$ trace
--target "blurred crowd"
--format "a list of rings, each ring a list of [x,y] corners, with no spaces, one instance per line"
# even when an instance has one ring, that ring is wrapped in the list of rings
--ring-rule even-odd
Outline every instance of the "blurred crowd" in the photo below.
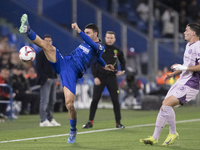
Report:
[[[175,20],[175,15],[176,11],[178,13],[179,25],[179,33],[180,38],[182,38],[182,34],[185,30],[185,26],[190,22],[193,22],[200,23],[200,1],[198,0],[154,0],[153,7],[153,19],[154,37],[159,38],[173,38],[174,34]],[[115,8],[112,0],[104,0],[104,2],[101,2],[97,0],[87,0],[99,7],[111,13],[116,12],[117,12],[118,17],[124,21],[128,22],[134,26],[139,30],[145,33],[149,32],[148,31],[148,24],[150,11],[149,8],[148,0],[120,0],[116,1],[118,6],[116,11],[113,9]]]
[[[173,38],[174,34],[174,30],[175,24],[174,19],[175,21],[175,11],[178,12],[179,18],[179,28],[180,38],[182,38],[182,34],[185,30],[185,26],[190,22],[193,22],[200,23],[200,2],[197,0],[155,0],[154,3],[154,30],[157,30],[157,28],[160,28],[160,30],[162,37],[169,38]],[[148,0],[141,0],[137,2],[136,7],[136,11],[138,14],[140,19],[146,23],[148,22],[149,17],[149,13]]]
[[[33,114],[38,114],[39,112],[40,90],[39,91],[40,86],[38,85],[37,84],[37,74],[35,70],[34,62],[25,62],[27,63],[22,62],[19,58],[19,54],[14,44],[9,44],[8,37],[9,36],[3,36],[1,37],[0,38],[0,84],[7,84],[11,86],[13,90],[13,94],[11,95],[10,96],[10,91],[8,87],[0,86],[0,100],[9,101],[11,96],[12,96],[15,103],[13,103],[13,110],[17,109],[15,110],[18,112],[13,112],[12,116],[13,118],[17,118],[16,114],[24,115]],[[0,103],[0,122],[4,122],[6,118],[7,118],[11,115],[9,110],[8,107],[8,103]],[[57,83],[58,98],[63,100],[61,101],[64,102],[64,97],[62,92],[60,83],[58,78]],[[58,111],[59,111],[59,108],[54,108]],[[60,106],[55,106],[58,107]]]

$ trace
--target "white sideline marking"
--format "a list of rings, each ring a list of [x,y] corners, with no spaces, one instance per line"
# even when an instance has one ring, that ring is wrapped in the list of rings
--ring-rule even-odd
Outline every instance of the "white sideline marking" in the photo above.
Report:
[[[0,141],[0,143],[4,143],[15,142],[22,141],[33,140],[42,139],[56,137],[66,136],[70,134],[61,134],[59,135],[55,135],[40,137],[31,138],[21,139],[6,141]],[[119,128],[111,128],[109,129],[95,130],[91,131],[79,132],[76,134],[85,134],[90,133],[101,132],[106,131],[119,130]],[[149,126],[153,126],[156,124],[145,124],[141,125],[137,125],[125,127],[128,128],[133,128],[142,127]],[[180,123],[193,122],[200,121],[200,119],[190,119],[192,120],[188,120],[176,121],[176,123]]]

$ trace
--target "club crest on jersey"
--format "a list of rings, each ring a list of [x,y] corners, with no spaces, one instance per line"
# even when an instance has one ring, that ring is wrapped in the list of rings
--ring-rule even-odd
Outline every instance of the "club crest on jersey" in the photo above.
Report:
[[[102,50],[103,50],[103,48],[100,44],[99,46],[99,49]]]
[[[81,45],[80,44],[79,48],[82,49],[85,54],[88,54],[90,50],[87,48]]]
[[[190,55],[192,53],[192,49],[191,48],[188,52]]]
[[[116,50],[114,50],[114,58],[117,58],[118,51]]]

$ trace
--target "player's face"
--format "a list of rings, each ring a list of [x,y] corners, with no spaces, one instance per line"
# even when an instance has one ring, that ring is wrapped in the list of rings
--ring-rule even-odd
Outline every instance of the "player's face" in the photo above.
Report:
[[[52,39],[49,37],[45,37],[44,40],[48,45],[52,45]]]
[[[113,45],[115,41],[116,41],[115,36],[114,34],[106,34],[105,41],[107,45]]]
[[[97,33],[95,32],[93,32],[93,30],[88,28],[87,27],[84,31],[86,35],[87,35],[94,41],[97,36]]]
[[[187,26],[185,30],[184,35],[186,41],[191,41],[189,40],[193,37],[191,36],[194,36],[195,32],[191,30],[189,26]]]

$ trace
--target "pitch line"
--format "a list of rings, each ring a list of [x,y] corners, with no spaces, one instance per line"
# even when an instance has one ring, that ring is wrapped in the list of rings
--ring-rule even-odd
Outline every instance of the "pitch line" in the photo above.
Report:
[[[41,137],[29,138],[24,139],[20,139],[5,141],[0,141],[0,144],[3,143],[17,142],[22,141],[34,140],[41,139],[49,138],[58,137],[67,136],[70,134],[62,134],[58,135],[54,135]],[[119,130],[119,128],[110,128],[108,129],[95,130],[91,131],[78,132],[77,134],[85,134],[90,133],[101,132],[106,131]],[[142,127],[149,126],[153,126],[156,124],[145,124],[141,125],[137,125],[125,127],[128,128],[133,128]],[[195,122],[200,121],[200,119],[190,119],[192,120],[188,120],[176,121],[176,123],[180,123]]]

